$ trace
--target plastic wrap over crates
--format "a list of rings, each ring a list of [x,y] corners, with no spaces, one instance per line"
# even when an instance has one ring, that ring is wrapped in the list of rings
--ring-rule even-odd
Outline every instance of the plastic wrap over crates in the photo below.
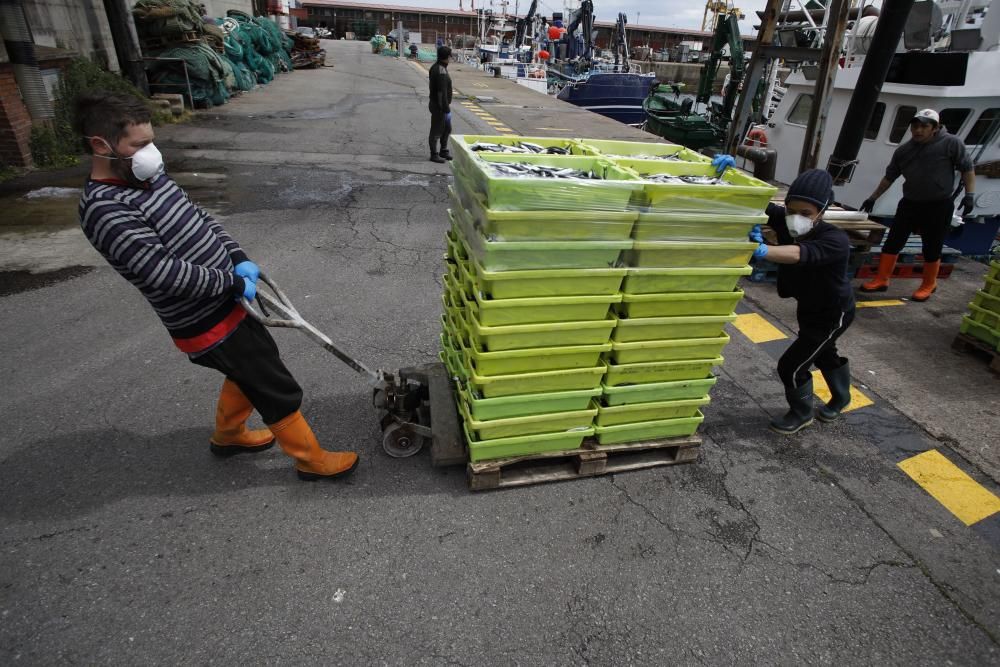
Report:
[[[452,137],[454,183],[450,189],[441,355],[456,381],[456,396],[474,461],[575,448],[592,435],[600,445],[691,435],[700,425],[728,337],[725,330],[743,293],[736,288],[740,277],[750,274],[748,261],[756,245],[746,240],[751,227],[767,221],[762,212],[776,189],[730,168],[719,180],[707,157],[675,145],[560,138],[456,135]]]

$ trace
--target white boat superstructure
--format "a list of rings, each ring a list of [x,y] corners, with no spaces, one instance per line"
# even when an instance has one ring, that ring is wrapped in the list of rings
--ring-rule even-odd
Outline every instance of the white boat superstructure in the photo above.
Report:
[[[996,174],[1000,155],[1000,0],[990,10],[991,1],[936,2],[942,16],[941,26],[929,48],[920,50],[919,60],[910,60],[907,66],[890,72],[865,133],[852,181],[835,189],[837,201],[856,208],[873,191],[897,147],[909,139],[909,123],[916,111],[926,108],[937,110],[947,131],[963,139],[978,171]],[[778,152],[776,179],[789,184],[796,176],[812,102],[814,82],[801,69],[791,73],[785,83],[787,91],[767,127],[769,145]],[[855,52],[837,72],[818,165],[825,166],[833,149],[865,57]],[[977,177],[975,216],[1000,216],[1000,177]],[[892,216],[901,195],[901,178],[877,202],[873,215]],[[899,53],[907,52],[901,39]]]

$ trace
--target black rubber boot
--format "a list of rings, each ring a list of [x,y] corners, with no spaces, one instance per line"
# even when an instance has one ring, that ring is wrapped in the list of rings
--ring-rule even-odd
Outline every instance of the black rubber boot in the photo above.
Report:
[[[817,410],[817,417],[824,422],[831,422],[839,418],[842,410],[849,404],[851,399],[850,390],[851,377],[849,363],[845,359],[841,366],[832,370],[821,370],[822,374],[828,385],[831,395],[831,400],[824,405],[820,405]]]
[[[441,164],[443,164],[448,161],[437,153],[431,153],[430,161]]]
[[[771,421],[770,426],[771,430],[779,434],[790,435],[795,433],[813,423],[813,382],[811,377],[807,383],[797,388],[786,388],[786,396],[790,409],[784,416]]]
[[[441,150],[439,154],[442,159],[449,161],[453,160],[453,157],[448,150]]]

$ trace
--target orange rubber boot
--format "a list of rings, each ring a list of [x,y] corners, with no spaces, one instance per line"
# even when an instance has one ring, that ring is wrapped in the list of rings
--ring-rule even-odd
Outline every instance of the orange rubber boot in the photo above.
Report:
[[[889,285],[889,280],[895,267],[898,255],[894,254],[881,253],[879,263],[877,276],[873,279],[861,285],[860,290],[863,292],[883,292],[887,290]]]
[[[274,435],[267,429],[251,430],[247,428],[245,423],[253,410],[253,406],[234,382],[226,378],[223,384],[216,410],[216,429],[210,440],[212,452],[219,456],[227,456],[240,453],[259,452],[270,448],[274,442]]]
[[[346,476],[355,470],[359,462],[358,454],[351,452],[333,452],[322,449],[310,427],[300,412],[296,411],[270,427],[284,452],[296,460],[296,468],[299,478],[308,481]]]
[[[925,262],[923,268],[921,286],[916,290],[912,296],[913,301],[923,302],[927,301],[936,290],[937,286],[936,280],[940,269],[940,260],[933,262]]]

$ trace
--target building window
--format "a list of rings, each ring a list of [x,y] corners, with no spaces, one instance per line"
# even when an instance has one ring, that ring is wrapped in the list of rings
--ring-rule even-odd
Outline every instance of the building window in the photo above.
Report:
[[[807,125],[811,110],[813,99],[813,95],[809,94],[800,94],[790,111],[787,117],[787,122],[792,124],[803,125]]]
[[[916,107],[910,106],[899,106],[897,110],[890,133],[889,142],[895,144],[899,144],[906,132],[910,123],[917,111]]]
[[[939,114],[940,122],[947,130],[950,134],[958,134],[968,118],[971,114],[971,109],[955,108],[943,109]]]
[[[864,132],[864,138],[870,140],[876,139],[880,130],[886,109],[886,105],[882,102],[878,102],[873,110],[871,118]]]
[[[992,108],[984,111],[979,117],[968,134],[965,140],[965,145],[979,145],[984,143],[996,136],[997,129],[997,125],[1000,125],[1000,108]]]

